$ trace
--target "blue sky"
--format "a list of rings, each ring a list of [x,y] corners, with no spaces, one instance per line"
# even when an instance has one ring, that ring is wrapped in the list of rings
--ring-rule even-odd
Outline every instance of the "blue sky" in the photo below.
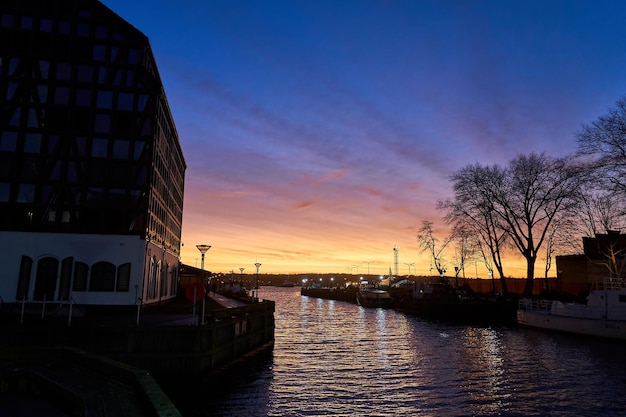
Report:
[[[199,265],[198,242],[213,245],[206,258],[206,269],[223,272],[244,267],[251,272],[255,261],[263,262],[262,272],[329,272],[364,271],[369,260],[371,273],[386,273],[393,260],[393,246],[400,246],[400,273],[407,273],[405,263],[416,262],[416,273],[429,274],[429,261],[419,250],[415,236],[423,219],[433,221],[442,237],[447,233],[435,203],[451,193],[450,174],[466,165],[504,163],[521,153],[541,152],[560,157],[576,151],[575,131],[605,113],[626,92],[626,1],[345,1],[303,0],[223,1],[103,0],[107,6],[149,36],[187,161],[182,262]],[[513,255],[506,275],[519,276],[524,274]]]

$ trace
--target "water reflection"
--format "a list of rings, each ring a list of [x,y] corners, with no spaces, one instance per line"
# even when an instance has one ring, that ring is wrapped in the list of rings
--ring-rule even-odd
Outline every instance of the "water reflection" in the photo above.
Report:
[[[461,376],[464,381],[462,386],[471,400],[471,412],[479,415],[490,414],[509,408],[506,399],[511,393],[503,392],[502,388],[507,386],[505,373],[502,366],[504,361],[499,335],[494,329],[469,327],[461,331],[461,351],[460,364],[464,365]]]
[[[234,374],[232,381],[221,381],[230,387],[221,391],[219,395],[206,394],[202,405],[197,405],[190,415],[199,416],[423,416],[609,416],[626,415],[626,359],[623,354],[624,345],[515,329],[454,326],[426,321],[389,310],[363,308],[349,303],[301,297],[297,289],[283,288],[262,288],[262,297],[276,301],[276,343],[272,358],[248,376]]]

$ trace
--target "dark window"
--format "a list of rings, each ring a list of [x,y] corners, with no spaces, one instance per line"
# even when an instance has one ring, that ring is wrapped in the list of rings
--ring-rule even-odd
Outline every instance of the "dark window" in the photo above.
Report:
[[[86,263],[80,262],[76,262],[74,266],[74,276],[73,291],[87,291],[87,278],[89,269]]]
[[[103,109],[111,109],[113,104],[113,93],[110,91],[99,91],[97,97],[97,107]]]
[[[168,272],[169,272],[169,264],[165,262],[164,264],[163,262],[163,268],[161,276],[160,289],[160,295],[163,296],[167,296],[168,294],[168,280],[170,276]]]
[[[58,63],[56,69],[56,79],[59,80],[69,80],[71,76],[71,68],[70,64],[66,63]]]
[[[80,23],[77,25],[77,29],[76,31],[78,36],[85,37],[89,36],[89,25],[85,23]]]
[[[62,161],[58,160],[54,163],[52,170],[49,175],[49,179],[55,181],[57,181],[61,179],[62,164]]]
[[[90,90],[82,89],[78,89],[76,93],[76,104],[79,106],[86,107],[90,106],[91,102],[91,92]]]
[[[80,157],[81,156],[86,156],[87,152],[86,150],[87,146],[87,139],[84,137],[76,137],[75,139],[75,143],[76,149]]]
[[[133,109],[133,103],[134,95],[130,93],[120,93],[118,97],[118,102],[117,107],[119,110],[123,110],[132,111]]]
[[[86,82],[88,83],[92,82],[93,76],[93,69],[91,66],[85,65],[80,65],[78,68],[78,73],[77,75],[78,81],[82,82]]]
[[[626,295],[624,294],[619,294],[619,302],[626,302]]]
[[[38,85],[37,88],[39,101],[42,103],[46,103],[47,102],[47,98],[48,86],[46,85]]]
[[[170,283],[170,287],[169,294],[174,295],[175,295],[177,286],[177,281],[176,268],[172,268],[170,271],[170,275],[169,279]]]
[[[75,161],[68,161],[67,169],[67,173],[66,177],[68,182],[77,182],[78,180],[78,174]]]
[[[3,132],[0,141],[0,151],[15,151],[17,147],[17,132]]]
[[[152,299],[156,298],[157,275],[160,273],[160,261],[156,263],[156,258],[152,257],[150,261],[150,269],[148,281],[148,286],[147,291],[148,299]]]
[[[28,295],[30,278],[32,267],[33,262],[31,258],[27,256],[22,256],[21,259],[17,290],[16,296],[16,300],[20,301],[26,299],[27,299]]]
[[[143,119],[143,123],[144,121],[141,131],[141,136],[148,137],[152,136],[152,120],[148,118]]]
[[[59,264],[58,260],[52,257],[47,257],[40,259],[37,263],[37,269],[33,295],[33,299],[40,301],[45,300],[50,301],[54,300],[54,296],[56,289],[58,278],[58,270]]]
[[[139,62],[139,58],[140,54],[139,50],[135,49],[130,49],[128,52],[128,63],[132,65],[136,64]]]
[[[33,17],[29,16],[22,16],[21,23],[21,27],[22,29],[31,30],[33,27]]]
[[[7,14],[3,14],[1,23],[3,28],[4,27],[9,28],[13,26],[14,16],[12,15]]]
[[[50,135],[48,139],[48,151],[49,153],[54,151],[55,150],[58,143],[58,136],[54,135]]]
[[[0,153],[0,179],[8,181],[12,180],[16,175],[17,167],[17,163],[16,159],[13,155],[6,153]]]
[[[134,85],[134,71],[130,70],[126,72],[126,86],[129,87],[133,87]]]
[[[104,26],[98,25],[95,30],[95,37],[99,39],[102,39],[107,38],[108,34],[108,27]]]
[[[41,134],[30,133],[26,134],[24,146],[24,152],[29,153],[40,153],[41,149]]]
[[[89,288],[90,291],[115,291],[116,267],[110,262],[101,261],[96,263],[92,266],[90,283]]]
[[[145,110],[147,102],[148,102],[148,96],[143,94],[142,94],[140,95],[139,96],[139,111],[143,112]]]
[[[10,183],[0,183],[0,202],[8,202],[9,200],[10,195],[11,185]]]
[[[16,108],[10,120],[9,125],[9,126],[13,127],[17,127],[20,126],[21,110],[20,108]]]
[[[103,84],[105,83],[108,78],[109,74],[109,68],[102,66],[99,68],[98,75],[98,83]]]
[[[41,201],[45,204],[49,204],[51,208],[54,204],[55,203],[51,201],[51,198],[53,194],[54,189],[51,185],[46,185],[42,187],[42,194]],[[55,196],[56,198],[56,193]]]
[[[18,193],[16,201],[20,203],[30,203],[34,202],[35,192],[35,184],[20,184],[18,189]]]
[[[92,55],[93,60],[98,61],[104,61],[106,57],[106,46],[102,45],[94,45],[93,50],[93,57]]]
[[[29,109],[28,113],[27,122],[27,126],[30,128],[35,128],[39,127],[39,123],[36,111],[35,109]]]
[[[52,30],[52,20],[48,19],[41,19],[40,24],[40,31],[45,32],[51,32]]]
[[[112,157],[115,159],[128,159],[130,143],[128,140],[118,139],[113,141],[113,153]]]
[[[40,72],[41,76],[43,79],[47,79],[49,76],[50,62],[46,61],[39,61]]]
[[[141,141],[136,141],[134,144],[134,151],[133,158],[134,160],[138,160],[140,159],[143,152],[145,142]]]
[[[115,77],[114,75],[113,83],[115,86],[119,86],[121,85],[122,71],[118,69],[115,72]]]
[[[18,87],[18,83],[14,82],[9,82],[8,85],[6,96],[7,100],[10,101],[13,99],[13,96]]]
[[[59,24],[59,29],[58,29],[61,34],[65,34],[66,35],[70,34],[71,30],[71,25],[69,21],[60,21]]]
[[[110,128],[110,116],[105,114],[96,114],[94,124],[94,129],[96,132],[103,133],[108,133]]]
[[[54,102],[55,104],[64,105],[69,104],[69,100],[70,92],[69,88],[63,87],[57,87],[55,90],[55,97]]]
[[[31,181],[29,180],[36,181],[39,177],[37,158],[34,157],[22,158],[20,174],[21,172],[21,179],[24,181]]]
[[[106,158],[108,153],[108,140],[105,138],[94,138],[92,143],[92,147],[91,156],[97,158]]]
[[[73,263],[73,258],[69,257],[62,260],[61,273],[59,287],[58,299],[62,301],[69,301],[70,290],[71,278]]]
[[[126,263],[118,266],[116,292],[128,292],[130,287],[130,277],[131,263]]]

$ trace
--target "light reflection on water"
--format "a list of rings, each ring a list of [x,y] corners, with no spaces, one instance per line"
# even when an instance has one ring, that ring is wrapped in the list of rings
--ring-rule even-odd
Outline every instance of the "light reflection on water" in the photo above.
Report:
[[[457,326],[426,321],[390,310],[367,309],[348,303],[300,296],[298,288],[262,287],[260,297],[276,301],[276,340],[272,357],[247,372],[241,372],[216,388],[214,383],[198,401],[178,406],[185,416],[539,416],[626,416],[626,344],[585,339],[524,329]]]

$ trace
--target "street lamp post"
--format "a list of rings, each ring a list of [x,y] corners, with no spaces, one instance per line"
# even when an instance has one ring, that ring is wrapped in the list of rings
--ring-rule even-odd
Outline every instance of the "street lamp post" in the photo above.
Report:
[[[197,245],[196,246],[201,254],[201,269],[204,270],[204,264],[205,254],[211,247],[211,245],[201,244]]]
[[[258,301],[259,282],[259,269],[261,265],[261,263],[257,262],[254,264],[256,268],[256,301]]]
[[[240,272],[240,286],[242,290],[243,288],[243,271],[246,269],[242,267],[239,268]]]

